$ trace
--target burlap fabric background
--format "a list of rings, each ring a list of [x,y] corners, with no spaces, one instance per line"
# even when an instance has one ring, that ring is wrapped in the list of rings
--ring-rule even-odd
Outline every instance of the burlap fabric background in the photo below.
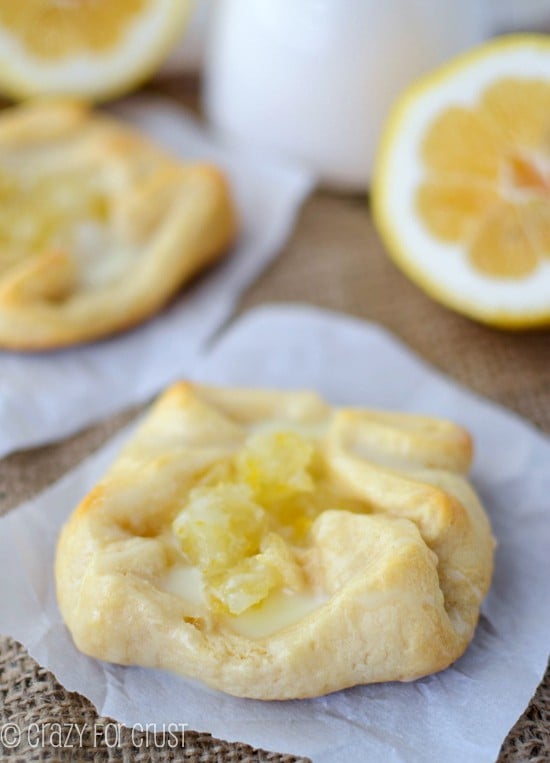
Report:
[[[476,391],[518,412],[546,431],[550,431],[550,331],[515,334],[505,333],[479,326],[436,305],[405,279],[388,259],[374,230],[365,199],[317,193],[306,203],[293,236],[275,264],[251,288],[240,303],[239,312],[269,301],[302,301],[340,311],[381,323],[437,368]],[[0,725],[10,720],[28,728],[31,723],[65,723],[92,724],[99,721],[89,701],[64,689],[51,674],[39,667],[15,641],[0,637]],[[52,482],[94,450],[137,412],[132,410],[112,418],[60,444],[12,455],[0,462],[0,513],[4,513]],[[222,742],[187,730],[185,744],[176,749],[143,747],[124,732],[119,746],[109,750],[103,745],[94,749],[91,734],[84,738],[87,746],[79,750],[33,749],[22,745],[11,755],[10,760],[145,761],[189,760],[203,763],[247,761],[295,761],[293,757],[253,750],[246,746]],[[531,703],[504,742],[498,761],[550,761],[550,669]],[[179,80],[164,85],[164,91],[194,105],[196,88]]]

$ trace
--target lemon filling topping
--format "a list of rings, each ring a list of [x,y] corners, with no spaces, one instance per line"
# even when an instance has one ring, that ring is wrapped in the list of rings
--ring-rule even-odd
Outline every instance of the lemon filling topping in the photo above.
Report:
[[[86,225],[102,225],[106,220],[108,212],[106,198],[88,170],[35,177],[26,177],[0,170],[0,242],[4,257],[13,265],[20,259],[52,250],[71,250],[78,247],[79,227]]]
[[[113,211],[100,173],[94,173],[90,167],[80,167],[60,172],[35,175],[15,171],[0,167],[0,274],[36,258],[54,253],[63,254],[76,269],[74,280],[56,298],[68,298],[78,288],[86,290],[103,287],[122,278],[139,253],[139,247],[133,243],[124,241],[113,222]]]
[[[173,530],[188,562],[200,570],[205,594],[212,608],[224,613],[237,616],[259,605],[273,593],[285,591],[300,595],[308,592],[309,586],[304,560],[307,549],[307,533],[315,518],[324,510],[333,509],[364,511],[365,507],[358,501],[337,494],[329,484],[323,465],[321,454],[312,441],[296,433],[279,431],[252,435],[238,454],[221,468],[219,464],[205,474],[200,485],[190,491],[186,504],[173,523]]]

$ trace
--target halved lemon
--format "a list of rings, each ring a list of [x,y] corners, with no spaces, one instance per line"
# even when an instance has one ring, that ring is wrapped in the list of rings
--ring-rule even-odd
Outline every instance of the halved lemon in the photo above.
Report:
[[[459,58],[419,82],[401,97],[389,118],[378,155],[372,190],[373,215],[385,244],[397,264],[430,295],[449,307],[480,321],[505,328],[524,328],[550,324],[550,36],[523,35],[499,38]]]
[[[156,69],[182,34],[193,0],[0,0],[0,91],[17,99],[38,95],[69,95],[101,100],[124,92],[140,82]]]

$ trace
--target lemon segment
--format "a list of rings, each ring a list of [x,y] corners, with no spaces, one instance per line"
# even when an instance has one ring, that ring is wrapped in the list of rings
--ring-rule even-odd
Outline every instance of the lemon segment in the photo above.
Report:
[[[391,113],[379,150],[371,195],[374,219],[392,258],[423,290],[442,303],[479,321],[505,328],[525,328],[550,324],[550,36],[523,35],[499,38],[459,58],[425,78],[402,96]]]
[[[100,100],[125,92],[154,72],[183,33],[193,0],[102,0],[71,2],[64,0],[0,0],[0,91],[17,99],[40,95],[65,95]]]

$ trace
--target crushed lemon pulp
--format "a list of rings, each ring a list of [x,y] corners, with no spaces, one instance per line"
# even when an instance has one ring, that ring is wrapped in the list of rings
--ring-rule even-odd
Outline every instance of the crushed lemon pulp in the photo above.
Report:
[[[305,574],[300,562],[300,553],[312,522],[321,512],[330,509],[365,511],[366,507],[358,501],[337,494],[329,485],[323,473],[322,460],[311,441],[294,432],[269,432],[251,436],[240,453],[231,461],[214,467],[205,474],[201,485],[190,491],[186,505],[173,522],[173,529],[188,560],[201,571],[206,594],[214,605],[233,615],[239,615],[262,602],[274,591],[286,589],[299,594],[306,586]]]

